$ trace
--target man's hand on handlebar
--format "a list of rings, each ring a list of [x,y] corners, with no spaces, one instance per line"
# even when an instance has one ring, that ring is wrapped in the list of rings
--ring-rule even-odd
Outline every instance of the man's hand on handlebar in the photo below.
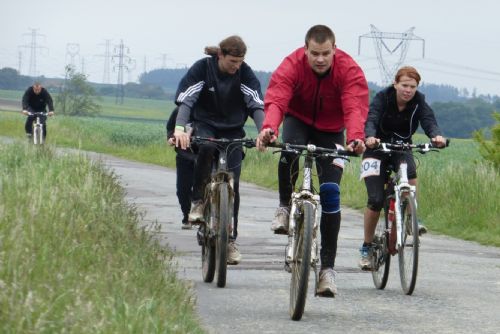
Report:
[[[258,136],[256,140],[256,148],[260,151],[264,151],[269,143],[275,142],[277,139],[277,137],[272,129],[268,128],[264,129],[262,129]]]
[[[47,114],[49,117],[54,115],[54,111],[49,111]]]
[[[188,148],[190,145],[190,135],[182,130],[178,129],[175,129],[174,133],[175,141],[175,146],[178,147],[179,147],[184,150]]]
[[[364,143],[363,140],[359,139],[356,139],[352,141],[346,146],[346,150],[352,152],[356,153],[357,155],[361,155],[365,150],[366,148]]]

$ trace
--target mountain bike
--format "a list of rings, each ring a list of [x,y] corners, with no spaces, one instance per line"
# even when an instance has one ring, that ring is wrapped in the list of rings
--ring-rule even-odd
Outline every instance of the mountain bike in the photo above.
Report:
[[[47,118],[48,113],[46,112],[28,112],[28,116],[35,116],[35,120],[33,122],[32,132],[32,136],[33,144],[37,145],[41,145],[44,144],[45,138],[43,134],[43,128],[44,124],[43,124],[41,119],[42,117]]]
[[[289,218],[288,241],[285,251],[285,270],[291,273],[289,313],[292,320],[300,320],[304,312],[307,294],[310,270],[313,269],[315,276],[315,291],[317,291],[319,280],[319,267],[318,230],[321,218],[321,210],[320,197],[313,185],[312,174],[312,166],[317,157],[330,157],[337,159],[349,160],[346,156],[358,156],[353,152],[337,149],[322,148],[311,144],[305,145],[299,145],[284,143],[273,143],[267,146],[280,148],[273,153],[285,151],[304,157],[302,186],[297,191],[292,193],[291,206]]]
[[[202,248],[202,274],[204,282],[212,282],[216,273],[217,277],[217,287],[225,287],[226,282],[227,264],[227,248],[230,234],[232,230],[232,224],[234,200],[233,181],[233,174],[228,170],[227,159],[232,150],[240,149],[243,146],[248,148],[255,147],[255,141],[251,139],[228,139],[222,138],[218,139],[195,136],[191,138],[191,142],[197,144],[213,144],[217,149],[218,153],[218,158],[214,160],[211,178],[206,187],[204,198],[204,222],[200,222],[197,237],[198,243]]]
[[[376,228],[373,243],[372,270],[372,276],[374,284],[377,289],[384,289],[387,283],[390,268],[391,256],[398,254],[400,279],[403,292],[407,295],[411,295],[415,289],[417,276],[420,244],[419,235],[419,229],[417,217],[416,187],[409,184],[407,173],[407,164],[402,158],[398,166],[389,165],[385,171],[388,180],[385,187],[384,218],[383,224],[378,223]],[[408,154],[413,150],[422,154],[432,151],[437,151],[432,143],[414,144],[401,142],[397,143],[380,143],[379,151],[388,154],[400,156]],[[445,146],[449,145],[448,139]]]

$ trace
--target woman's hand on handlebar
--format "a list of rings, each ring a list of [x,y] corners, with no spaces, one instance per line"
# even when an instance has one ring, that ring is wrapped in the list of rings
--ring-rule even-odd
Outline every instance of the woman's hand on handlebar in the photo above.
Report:
[[[272,129],[268,128],[264,129],[262,129],[258,136],[256,140],[256,148],[260,151],[264,151],[269,143],[275,142],[277,139],[277,137]]]
[[[367,137],[365,141],[366,146],[371,149],[378,147],[380,143],[380,139],[379,138],[371,137]]]
[[[445,138],[442,136],[439,135],[431,139],[431,141],[434,147],[442,148],[446,146],[446,138]]]

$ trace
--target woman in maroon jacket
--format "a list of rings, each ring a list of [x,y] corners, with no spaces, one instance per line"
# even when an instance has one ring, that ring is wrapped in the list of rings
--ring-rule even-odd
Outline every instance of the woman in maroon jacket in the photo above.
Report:
[[[347,149],[360,154],[364,151],[364,126],[368,112],[369,92],[365,76],[361,69],[349,55],[336,48],[334,33],[325,25],[316,25],[308,30],[305,40],[305,46],[298,49],[285,58],[272,76],[265,97],[265,119],[257,142],[258,148],[263,149],[267,143],[276,141],[279,127],[283,121],[282,142],[297,144],[314,144],[321,147],[332,148],[345,145],[344,129],[347,137]],[[320,228],[321,232],[321,263],[320,282],[317,291],[319,295],[332,297],[337,293],[334,268],[340,224],[340,183],[343,167],[333,163],[332,158],[316,160],[319,178],[322,213]],[[280,203],[272,228],[278,234],[287,234],[291,194],[297,178],[298,166],[295,154],[282,152],[278,168]]]

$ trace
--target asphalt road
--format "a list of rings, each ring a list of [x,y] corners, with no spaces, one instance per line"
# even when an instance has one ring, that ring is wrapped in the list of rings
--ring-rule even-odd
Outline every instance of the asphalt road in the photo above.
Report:
[[[215,284],[202,282],[200,250],[195,238],[195,230],[181,230],[181,215],[175,194],[175,171],[157,166],[126,161],[104,156],[105,163],[115,170],[127,192],[127,199],[144,211],[144,225],[159,225],[158,238],[177,252],[178,276],[192,283],[197,300],[197,310],[203,326],[210,333],[358,333],[362,332],[381,333],[500,333],[500,249],[431,234],[424,235],[421,242],[419,274],[414,294],[408,297],[402,293],[397,266],[397,258],[393,257],[393,264],[386,290],[374,289],[371,274],[357,269],[358,249],[362,240],[362,214],[343,207],[336,269],[338,273],[337,285],[340,292],[335,299],[314,297],[311,280],[305,312],[301,322],[291,321],[288,316],[289,274],[283,270],[284,250],[287,237],[271,234],[270,224],[277,202],[277,193],[248,184],[242,183],[239,236],[238,243],[244,260],[237,266],[229,266],[226,288],[217,288]]]

